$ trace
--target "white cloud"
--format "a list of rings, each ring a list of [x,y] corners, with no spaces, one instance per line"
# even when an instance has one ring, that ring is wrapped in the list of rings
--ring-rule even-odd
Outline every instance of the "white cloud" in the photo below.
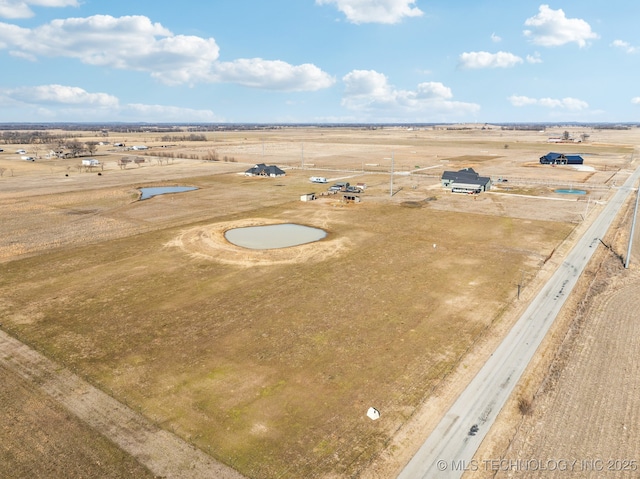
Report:
[[[36,58],[41,56],[74,58],[86,64],[113,68],[148,72],[167,84],[203,81],[209,75],[212,62],[218,58],[219,49],[213,38],[205,39],[194,36],[173,35],[169,30],[143,16],[128,16],[117,18],[107,15],[97,15],[92,17],[60,19],[33,29],[22,28],[6,24],[0,24],[0,44],[12,49],[14,54]]]
[[[633,46],[627,42],[622,40],[615,40],[615,41],[611,43],[611,46],[618,48],[626,52],[627,53],[631,54],[635,53],[639,51],[638,47]]]
[[[417,17],[424,14],[421,10],[413,6],[417,0],[316,0],[316,4],[321,5],[326,5],[335,4],[338,10],[342,12],[347,18],[349,22],[357,24],[368,23],[396,24],[406,17]]]
[[[527,55],[526,60],[526,61],[531,64],[535,64],[542,63],[543,62],[538,52],[536,52],[532,55]]]
[[[102,121],[107,117],[116,121],[179,122],[192,122],[223,121],[210,110],[202,110],[162,105],[130,104],[121,104],[117,97],[104,93],[91,93],[81,88],[76,87],[53,84],[30,87],[23,87],[12,89],[0,89],[0,105],[6,110],[14,110],[16,117],[21,115],[25,118],[44,117],[52,121]]]
[[[111,95],[104,93],[90,93],[81,88],[77,87],[65,86],[57,84],[56,84],[29,87],[21,87],[13,89],[0,90],[4,96],[20,102],[38,104],[61,105],[73,105],[91,107],[114,107],[118,106],[118,99]]]
[[[640,97],[635,97],[634,98],[633,97],[631,101],[632,103],[633,104],[640,104]]]
[[[478,104],[450,101],[453,96],[451,89],[439,82],[427,82],[419,84],[415,90],[398,90],[388,83],[387,77],[383,74],[372,70],[354,70],[343,77],[345,89],[341,105],[350,110],[366,113],[385,114],[389,117],[407,113],[433,119],[447,117],[452,119],[477,113],[480,108]]]
[[[460,66],[463,68],[473,69],[488,68],[509,68],[514,66],[523,62],[522,58],[510,53],[501,51],[494,54],[487,52],[482,51],[478,52],[474,52],[462,53],[460,56]]]
[[[215,65],[215,77],[217,81],[235,83],[246,86],[274,90],[299,91],[313,91],[329,87],[335,83],[335,79],[314,65],[306,64],[294,66],[282,61],[269,61],[258,58],[252,59],[239,59],[232,62],[220,62]]]
[[[30,7],[30,6],[53,7],[75,7],[79,6],[78,0],[0,0],[0,18],[7,18],[12,19],[33,17],[34,13]]]
[[[502,38],[494,33],[491,34],[491,39],[494,43],[498,43],[502,41]]]
[[[552,109],[560,109],[574,111],[579,111],[587,109],[589,105],[585,101],[569,97],[561,99],[545,98],[532,98],[524,96],[512,95],[508,99],[511,104],[516,107],[521,107],[525,106],[536,105]]]
[[[588,40],[600,38],[596,33],[592,32],[590,25],[585,20],[574,18],[570,19],[566,17],[563,9],[553,10],[547,5],[542,4],[539,8],[539,13],[525,21],[525,26],[532,28],[524,31],[525,36],[529,37],[534,44],[550,47],[563,45],[568,43],[575,42],[581,47],[586,46]]]
[[[33,29],[23,28],[8,23],[0,23],[0,48],[9,49],[12,55],[34,60],[40,57],[59,57],[74,58],[85,64],[109,68],[145,72],[167,85],[189,84],[230,81],[247,86],[274,90],[278,89],[291,91],[314,90],[331,86],[335,81],[316,66],[309,64],[294,66],[282,61],[270,61],[259,59],[243,59],[232,62],[218,63],[219,48],[214,39],[187,35],[175,35],[168,29],[144,16],[113,17],[108,15],[98,15],[85,18],[72,18],[57,20]]]

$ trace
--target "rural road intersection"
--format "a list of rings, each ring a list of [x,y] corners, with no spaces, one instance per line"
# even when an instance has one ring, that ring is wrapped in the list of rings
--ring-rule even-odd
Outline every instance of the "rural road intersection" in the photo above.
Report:
[[[505,338],[475,377],[461,394],[416,454],[399,475],[399,479],[441,479],[460,478],[467,470],[489,470],[490,465],[484,464],[482,458],[474,460],[474,455],[542,341],[593,254],[640,177],[639,167],[618,190],[567,256],[564,261],[535,298]]]

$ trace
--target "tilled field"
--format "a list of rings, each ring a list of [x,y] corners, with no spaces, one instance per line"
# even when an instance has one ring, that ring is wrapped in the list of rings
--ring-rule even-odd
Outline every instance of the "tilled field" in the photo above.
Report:
[[[526,417],[508,450],[504,454],[504,462],[495,477],[502,478],[532,477],[557,478],[572,477],[625,478],[638,477],[640,457],[638,394],[640,390],[640,366],[637,359],[640,354],[640,323],[637,318],[640,307],[640,273],[636,270],[621,277],[609,276],[606,289],[593,298],[579,333],[573,340],[559,375],[537,396],[531,416]],[[619,262],[611,258],[608,269],[619,269]]]

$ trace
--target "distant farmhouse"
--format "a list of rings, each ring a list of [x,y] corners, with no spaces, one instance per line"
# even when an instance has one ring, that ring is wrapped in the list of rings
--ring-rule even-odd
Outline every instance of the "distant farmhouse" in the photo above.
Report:
[[[583,158],[578,155],[567,155],[559,153],[550,152],[546,155],[540,158],[540,164],[565,165],[583,165]]]
[[[445,171],[442,176],[441,181],[443,187],[451,188],[451,191],[455,193],[461,193],[476,194],[490,189],[491,185],[491,179],[488,177],[481,177],[471,168],[466,168],[456,172],[450,171]]]
[[[253,167],[245,171],[245,176],[253,176],[276,177],[285,176],[286,174],[283,170],[274,165],[267,165],[263,163],[261,164],[257,164]]]

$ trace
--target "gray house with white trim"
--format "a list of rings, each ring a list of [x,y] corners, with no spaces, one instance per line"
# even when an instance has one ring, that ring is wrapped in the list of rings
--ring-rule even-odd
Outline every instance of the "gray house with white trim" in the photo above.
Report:
[[[451,192],[464,193],[478,193],[489,190],[491,186],[491,181],[490,177],[483,177],[481,176],[471,168],[466,168],[456,172],[452,171],[445,171],[440,179],[443,187],[451,188]]]

